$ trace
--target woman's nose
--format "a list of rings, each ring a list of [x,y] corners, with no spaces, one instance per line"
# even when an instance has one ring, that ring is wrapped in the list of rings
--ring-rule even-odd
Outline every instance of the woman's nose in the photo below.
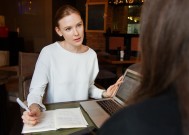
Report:
[[[74,35],[78,35],[79,34],[77,29],[74,29]]]

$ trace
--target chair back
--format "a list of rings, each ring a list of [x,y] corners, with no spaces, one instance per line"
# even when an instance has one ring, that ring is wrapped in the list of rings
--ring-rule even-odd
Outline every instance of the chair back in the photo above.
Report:
[[[0,67],[7,66],[9,66],[9,54],[10,56],[9,51],[1,51],[0,49]]]
[[[29,89],[31,81],[35,67],[36,62],[38,58],[39,54],[37,53],[20,52],[19,53],[19,96],[21,100],[26,100],[27,98],[28,92],[29,94]]]

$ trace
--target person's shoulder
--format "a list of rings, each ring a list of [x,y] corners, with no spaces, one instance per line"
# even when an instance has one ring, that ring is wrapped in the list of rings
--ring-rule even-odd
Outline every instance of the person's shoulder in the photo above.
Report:
[[[118,134],[118,131],[120,135],[122,134],[126,134],[127,132],[127,125],[129,124],[130,120],[127,120],[129,119],[127,118],[132,119],[134,114],[130,113],[129,114],[130,110],[131,109],[125,108],[112,115],[111,118],[106,121],[101,127],[97,133],[97,135],[106,135],[106,134],[110,135],[114,135]]]
[[[56,48],[58,43],[56,42],[49,44],[43,47],[42,50],[44,51],[51,50],[55,48]]]
[[[119,131],[120,134],[133,133],[144,131],[143,134],[152,134],[155,130],[159,130],[158,131],[157,133],[162,134],[166,134],[164,133],[170,134],[170,128],[174,129],[175,135],[176,135],[181,132],[180,124],[181,126],[180,118],[179,109],[174,99],[167,97],[166,98],[162,97],[158,97],[154,98],[148,99],[147,100],[131,105],[129,105],[125,107],[113,115],[110,119],[106,121],[99,131],[99,135],[104,134],[108,134],[112,135]],[[170,125],[166,124],[170,122]],[[171,127],[169,128],[165,129],[167,128],[165,127]]]
[[[49,44],[43,47],[40,53],[40,56],[48,56],[54,52],[56,52],[56,51],[58,47],[57,48],[58,44],[59,43],[55,42],[50,44]]]
[[[95,56],[97,56],[96,52],[91,48],[89,46],[85,46],[89,49],[86,51]]]

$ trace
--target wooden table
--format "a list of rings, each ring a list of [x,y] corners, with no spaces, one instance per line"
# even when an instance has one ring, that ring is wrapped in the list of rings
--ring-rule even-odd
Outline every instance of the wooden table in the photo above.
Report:
[[[4,71],[0,70],[0,104],[1,108],[0,119],[0,134],[5,135],[9,134],[8,133],[8,130],[7,115],[8,98],[6,89],[5,88],[5,83],[7,83],[10,77],[14,76],[15,74],[16,76],[16,72],[12,71]]]
[[[123,69],[124,67],[126,68],[131,65],[137,63],[141,61],[139,59],[135,57],[131,57],[129,60],[123,59],[121,59],[116,56],[112,55],[107,55],[109,56],[102,57],[101,56],[100,61],[108,64],[115,65],[116,67],[116,73],[119,78],[123,73]]]

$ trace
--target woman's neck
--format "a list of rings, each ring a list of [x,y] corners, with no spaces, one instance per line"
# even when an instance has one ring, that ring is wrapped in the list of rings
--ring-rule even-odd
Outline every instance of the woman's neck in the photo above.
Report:
[[[73,53],[83,53],[87,51],[88,49],[89,48],[85,46],[81,44],[82,45],[76,46],[68,44],[64,41],[63,41],[61,42],[60,43],[61,47],[65,48],[64,49]]]

